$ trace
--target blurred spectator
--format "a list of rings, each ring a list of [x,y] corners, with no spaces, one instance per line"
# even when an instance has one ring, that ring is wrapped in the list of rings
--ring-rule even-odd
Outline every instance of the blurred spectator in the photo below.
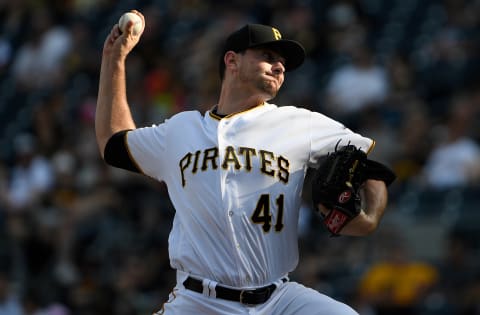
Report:
[[[5,70],[10,62],[12,57],[12,46],[9,40],[5,38],[0,37],[0,75],[3,75],[5,72]]]
[[[392,110],[401,111],[407,101],[412,98],[417,98],[418,89],[413,66],[409,60],[408,56],[399,52],[399,53],[394,54],[387,59],[385,67],[388,76],[389,86],[389,91],[386,103]],[[420,105],[424,105],[421,107],[429,108],[424,104],[417,104]]]
[[[326,42],[327,48],[334,57],[344,57],[353,53],[357,46],[368,38],[368,29],[360,15],[358,3],[357,1],[344,0],[338,1],[331,1],[325,9],[325,21],[323,26],[325,29]]]
[[[460,0],[458,1],[444,0],[441,5],[431,6],[435,20],[430,20],[429,24],[439,25],[422,45],[415,65],[419,71],[418,74],[424,95],[432,103],[432,110],[443,115],[449,106],[444,102],[459,90],[477,80],[480,65],[478,57],[479,50],[478,35],[478,28],[480,24],[480,19],[478,14],[479,6],[477,1]]]
[[[428,263],[411,259],[405,244],[389,244],[385,249],[386,255],[384,259],[377,262],[367,269],[361,278],[359,285],[359,300],[367,305],[371,305],[375,311],[375,315],[417,315],[420,308],[423,307],[423,301],[438,280],[438,273],[435,267]]]
[[[12,167],[7,190],[7,203],[12,210],[22,210],[35,202],[53,187],[54,181],[54,175],[49,161],[38,153],[36,144],[36,140],[34,136],[30,134],[20,134],[14,139],[15,161]]]
[[[423,171],[423,175],[427,186],[436,189],[447,189],[457,187],[461,187],[478,182],[480,178],[480,145],[471,137],[471,133],[472,122],[478,110],[467,93],[467,95],[458,95],[451,100],[450,107],[450,111],[444,124],[436,127],[437,137],[436,142],[427,160]]]
[[[24,295],[22,301],[22,315],[70,315],[71,313],[68,308],[61,304],[56,302],[50,303],[45,303],[41,296],[45,294],[42,290],[40,286],[34,288],[30,288]]]
[[[392,164],[397,176],[397,184],[408,184],[412,178],[416,178],[421,173],[425,163],[430,153],[432,145],[432,137],[431,133],[432,119],[428,112],[428,108],[423,100],[416,97],[407,97],[402,100],[403,109],[397,130],[397,139],[393,144],[396,148],[396,157],[394,155]]]
[[[54,93],[49,93],[48,96],[40,97],[32,106],[31,126],[32,132],[36,137],[36,144],[40,153],[44,154],[47,157],[49,157],[62,147],[67,139],[65,139],[66,133],[63,128],[68,128],[66,119],[65,108],[65,96],[60,92],[56,92]]]
[[[326,112],[336,117],[340,117],[351,116],[366,108],[379,106],[386,99],[389,87],[387,74],[385,68],[376,63],[370,48],[364,44],[358,44],[352,51],[351,62],[336,69],[333,73],[326,87],[326,101],[325,108]]]
[[[465,293],[465,299],[466,304],[461,314],[475,315],[480,313],[480,275],[477,274],[468,288]]]
[[[15,290],[13,283],[9,277],[8,272],[2,268],[0,271],[0,315],[23,315],[23,313],[19,294]],[[6,257],[1,257],[2,261],[6,259]]]
[[[32,15],[28,40],[22,44],[12,65],[13,77],[21,87],[28,89],[49,88],[57,84],[63,80],[63,72],[62,61],[71,48],[71,35],[68,29],[61,25],[53,25],[54,21],[51,15],[52,13],[46,8],[41,8]]]
[[[451,233],[447,237],[445,244],[445,251],[437,266],[439,273],[439,280],[425,301],[425,309],[429,314],[436,315],[456,315],[477,314],[479,297],[478,284],[478,277],[480,274],[478,267],[478,262],[475,256],[475,245],[465,235],[470,232],[464,229],[460,226],[453,228]]]
[[[3,222],[4,224],[4,217],[6,210],[8,206],[8,181],[9,183],[8,176],[9,168],[5,164],[4,162],[0,162],[0,227],[1,229]]]

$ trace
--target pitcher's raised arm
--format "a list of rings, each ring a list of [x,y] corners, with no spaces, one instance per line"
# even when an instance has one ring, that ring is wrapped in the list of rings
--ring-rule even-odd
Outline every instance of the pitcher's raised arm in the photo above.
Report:
[[[127,23],[126,31],[122,33],[118,24],[115,24],[104,42],[99,82],[99,86],[95,119],[95,127],[97,143],[103,159],[105,146],[111,136],[117,132],[123,130],[136,128],[133,120],[127,100],[125,62],[128,55],[138,43],[143,32],[145,24],[144,18],[142,14],[135,10],[130,11],[136,14],[142,19],[143,23],[141,30],[138,34],[134,32],[134,23],[131,21]]]

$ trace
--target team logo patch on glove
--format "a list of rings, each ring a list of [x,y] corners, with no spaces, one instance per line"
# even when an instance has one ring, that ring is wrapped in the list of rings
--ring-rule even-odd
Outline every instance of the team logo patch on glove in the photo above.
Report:
[[[347,202],[351,199],[352,194],[351,191],[347,190],[343,192],[339,195],[338,202],[342,204],[343,204]]]

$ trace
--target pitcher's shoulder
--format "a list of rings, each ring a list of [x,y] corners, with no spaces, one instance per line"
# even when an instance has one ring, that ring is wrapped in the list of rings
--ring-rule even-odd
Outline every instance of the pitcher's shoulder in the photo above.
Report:
[[[177,113],[166,119],[165,118],[165,122],[170,123],[181,123],[197,121],[202,121],[204,116],[204,115],[197,110],[190,110],[188,111],[182,111]]]
[[[182,111],[177,113],[170,117],[172,118],[169,119],[189,119],[187,118],[194,119],[200,119],[204,116],[200,111],[196,110],[189,110],[187,111]]]
[[[280,106],[273,104],[269,104],[274,106],[275,107],[271,107],[271,111],[279,114],[292,116],[309,116],[316,113],[306,108],[300,106],[290,105]]]

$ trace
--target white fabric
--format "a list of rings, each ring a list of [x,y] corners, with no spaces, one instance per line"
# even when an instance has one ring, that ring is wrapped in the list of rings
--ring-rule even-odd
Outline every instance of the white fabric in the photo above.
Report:
[[[321,114],[294,107],[278,107],[272,104],[266,104],[220,120],[213,117],[208,113],[204,116],[194,111],[177,114],[163,124],[134,130],[127,134],[129,150],[136,163],[146,175],[166,182],[170,198],[176,210],[173,226],[169,239],[169,253],[172,267],[202,278],[212,279],[222,284],[240,288],[258,287],[273,283],[296,268],[298,260],[298,221],[303,183],[307,168],[316,164],[321,157],[334,149],[340,139],[343,146],[350,142],[368,151],[374,141],[354,133],[339,123]]]

